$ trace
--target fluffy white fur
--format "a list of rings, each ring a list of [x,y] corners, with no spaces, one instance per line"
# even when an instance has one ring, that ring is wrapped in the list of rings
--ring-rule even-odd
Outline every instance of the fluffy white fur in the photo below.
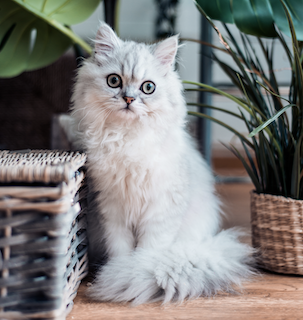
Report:
[[[237,231],[231,230],[218,232],[220,220],[219,204],[214,192],[214,182],[210,171],[184,128],[186,112],[186,106],[182,93],[182,85],[173,67],[179,41],[175,35],[155,45],[150,45],[120,40],[107,24],[102,24],[97,34],[94,56],[84,62],[79,71],[72,100],[72,117],[81,138],[81,142],[88,155],[88,172],[96,195],[97,211],[91,218],[91,256],[102,256],[104,249],[108,259],[108,263],[101,267],[88,294],[94,299],[105,301],[132,301],[136,304],[159,300],[166,302],[213,294],[219,290],[230,290],[251,274],[251,248],[239,242]],[[107,84],[107,76],[115,73],[122,78],[122,86],[114,89]],[[151,81],[157,86],[153,94],[146,94],[139,89],[144,81]],[[123,96],[134,97],[134,101],[128,107]]]

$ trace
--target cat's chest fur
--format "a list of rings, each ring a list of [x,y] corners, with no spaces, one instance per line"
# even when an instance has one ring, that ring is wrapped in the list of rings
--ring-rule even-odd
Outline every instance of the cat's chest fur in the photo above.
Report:
[[[107,135],[106,139],[102,139],[102,143],[96,148],[89,148],[88,152],[90,175],[93,179],[96,190],[101,191],[100,198],[103,212],[107,212],[107,206],[111,208],[115,207],[117,212],[122,213],[127,221],[131,223],[140,218],[145,214],[151,204],[165,192],[171,192],[167,190],[172,187],[173,177],[178,175],[179,169],[171,159],[173,156],[169,149],[170,142],[169,138],[160,144],[155,135],[147,136],[143,134],[135,136],[124,136],[112,134]]]

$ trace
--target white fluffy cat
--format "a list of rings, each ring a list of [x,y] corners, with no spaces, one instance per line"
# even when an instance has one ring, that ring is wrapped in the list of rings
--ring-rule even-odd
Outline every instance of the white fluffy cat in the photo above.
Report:
[[[98,31],[95,42],[95,55],[84,62],[78,73],[73,97],[72,118],[77,127],[81,141],[88,155],[88,172],[96,195],[97,211],[91,218],[90,241],[91,256],[100,257],[106,252],[109,261],[101,267],[88,294],[95,300],[123,302],[130,301],[137,304],[159,300],[166,302],[213,294],[219,290],[232,290],[234,285],[240,285],[242,279],[251,276],[252,248],[237,241],[238,233],[234,230],[219,231],[220,217],[218,200],[214,194],[214,181],[209,169],[184,128],[186,113],[186,106],[182,92],[182,86],[174,67],[175,56],[178,48],[178,36],[173,36],[153,46],[119,39],[109,26],[103,23]]]

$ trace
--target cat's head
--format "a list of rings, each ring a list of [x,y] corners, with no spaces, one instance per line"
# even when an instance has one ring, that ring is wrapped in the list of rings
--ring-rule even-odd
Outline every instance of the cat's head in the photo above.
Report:
[[[178,122],[183,123],[186,111],[182,94],[182,87],[178,76],[174,70],[175,57],[178,49],[178,36],[173,36],[157,44],[149,45],[128,41],[122,41],[107,24],[102,23],[97,33],[95,41],[95,48],[94,55],[84,63],[79,72],[73,97],[74,113],[78,113],[78,117],[82,118],[84,127],[94,123],[109,126],[133,127],[137,123],[156,126],[161,124],[169,126],[169,122]]]

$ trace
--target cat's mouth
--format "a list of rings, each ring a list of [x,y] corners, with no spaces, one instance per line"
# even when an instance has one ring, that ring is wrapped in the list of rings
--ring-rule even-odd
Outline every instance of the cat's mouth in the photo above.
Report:
[[[133,112],[133,110],[129,107],[131,106],[127,104],[122,110],[125,110],[127,112]]]

